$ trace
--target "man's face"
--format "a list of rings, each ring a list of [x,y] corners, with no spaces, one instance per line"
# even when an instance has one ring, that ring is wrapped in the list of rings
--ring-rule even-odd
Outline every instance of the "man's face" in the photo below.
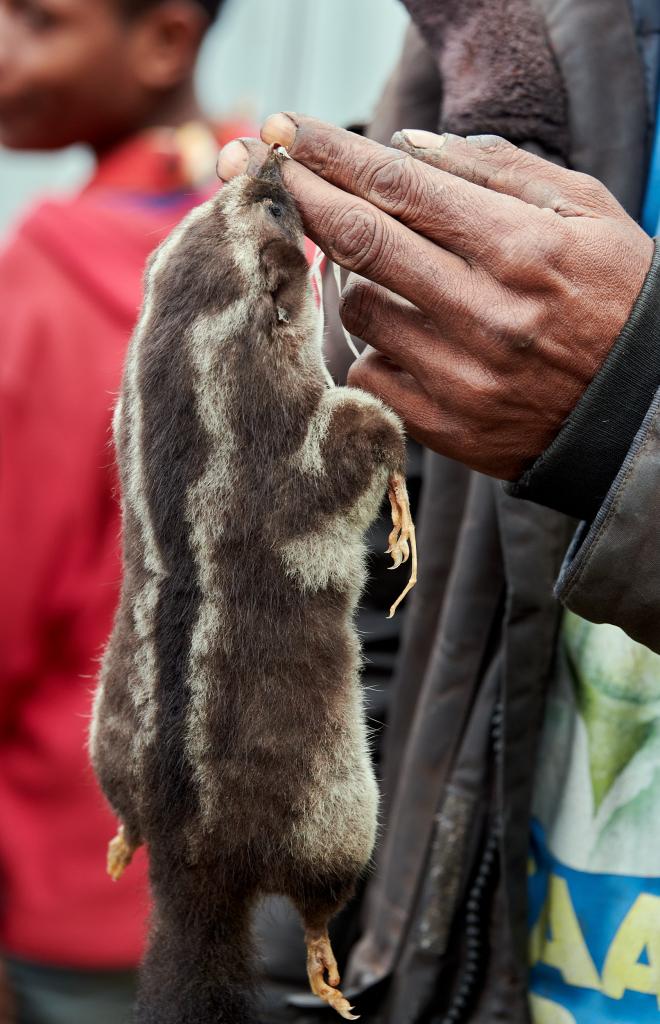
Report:
[[[0,144],[17,149],[54,149],[76,142],[87,142],[98,147],[111,144],[131,129],[140,118],[145,100],[135,76],[134,27],[119,15],[115,0],[0,0]]]

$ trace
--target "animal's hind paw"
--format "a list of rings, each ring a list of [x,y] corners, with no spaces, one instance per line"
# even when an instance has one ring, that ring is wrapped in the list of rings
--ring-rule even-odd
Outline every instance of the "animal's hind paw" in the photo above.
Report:
[[[326,929],[322,934],[306,933],[307,957],[307,971],[311,989],[314,994],[328,1004],[343,1018],[349,1020],[358,1020],[358,1016],[352,1014],[352,1008],[339,989],[340,977],[328,934]],[[328,980],[325,980],[326,971]]]
[[[107,872],[113,881],[118,881],[122,876],[124,871],[131,861],[135,850],[128,842],[125,836],[124,826],[120,826],[116,836],[109,842],[107,853]]]

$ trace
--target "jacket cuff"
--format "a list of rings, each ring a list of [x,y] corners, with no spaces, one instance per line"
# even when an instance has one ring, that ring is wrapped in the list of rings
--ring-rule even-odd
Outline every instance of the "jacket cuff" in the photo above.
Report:
[[[602,365],[553,441],[517,482],[503,485],[511,495],[544,505],[578,519],[592,521],[603,502],[647,413],[660,382],[660,238],[656,238],[651,266],[629,317]]]
[[[660,618],[657,580],[660,576],[660,550],[656,542],[655,519],[658,501],[658,482],[660,478],[660,388],[606,498],[592,523],[581,523],[568,550],[555,587],[555,595],[566,607],[589,621],[617,625],[636,641],[660,654]]]

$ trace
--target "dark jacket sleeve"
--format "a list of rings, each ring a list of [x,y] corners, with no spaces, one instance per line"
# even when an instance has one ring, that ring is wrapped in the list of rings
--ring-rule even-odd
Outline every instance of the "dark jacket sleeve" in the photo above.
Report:
[[[555,509],[575,518],[590,521],[597,515],[622,465],[660,384],[660,240],[656,239],[655,250],[650,269],[629,318],[597,374],[551,444],[517,482],[505,487],[511,494]]]
[[[608,622],[619,626],[635,640],[660,654],[660,544],[658,540],[658,523],[660,515],[660,389],[658,389],[645,418],[617,475],[605,501],[591,524],[583,523],[577,532],[568,553],[556,587],[556,594],[565,605],[581,616],[595,622]]]
[[[650,269],[630,317],[601,368],[553,442],[518,483],[506,487],[513,494],[553,508],[584,521],[574,537],[556,587],[556,595],[566,606],[589,621],[617,624],[634,639],[660,654],[660,545],[656,526],[660,509],[660,243],[658,239]]]

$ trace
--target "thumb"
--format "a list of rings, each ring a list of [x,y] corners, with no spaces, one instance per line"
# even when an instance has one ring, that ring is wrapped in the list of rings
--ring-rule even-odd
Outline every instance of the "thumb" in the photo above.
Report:
[[[466,138],[450,134],[438,135],[428,132],[405,129],[392,136],[391,145],[426,163],[493,191],[513,196],[536,207],[550,209],[562,216],[582,216],[586,214],[610,215],[622,212],[617,201],[597,179],[568,169],[518,147],[498,136],[490,135],[470,136]]]
[[[259,140],[251,138],[242,138],[232,140],[223,147],[219,153],[216,170],[218,176],[223,182],[227,182],[244,173],[255,174],[259,171],[268,155],[268,147]]]

